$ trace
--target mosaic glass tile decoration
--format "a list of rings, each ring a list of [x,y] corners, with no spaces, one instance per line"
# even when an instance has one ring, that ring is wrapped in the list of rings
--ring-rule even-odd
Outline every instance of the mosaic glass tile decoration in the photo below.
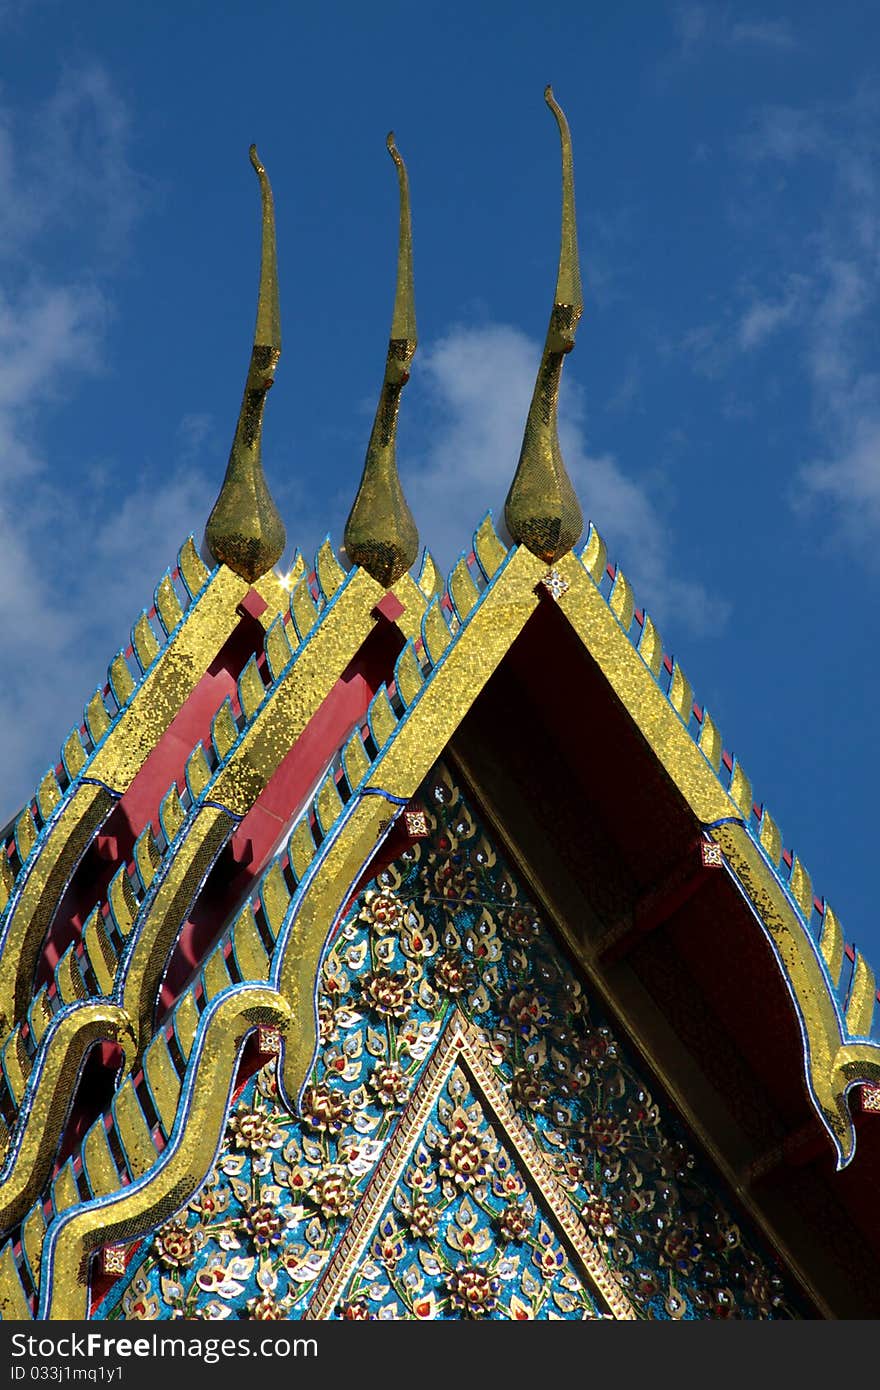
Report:
[[[234,1103],[216,1168],[199,1194],[135,1253],[98,1315],[116,1318],[580,1319],[601,1317],[771,1319],[810,1316],[773,1256],[741,1218],[670,1106],[656,1093],[511,871],[448,770],[439,765],[418,794],[430,830],[360,893],[326,951],[318,996],[320,1050],[296,1118],[279,1104],[272,1058],[248,1081]]]

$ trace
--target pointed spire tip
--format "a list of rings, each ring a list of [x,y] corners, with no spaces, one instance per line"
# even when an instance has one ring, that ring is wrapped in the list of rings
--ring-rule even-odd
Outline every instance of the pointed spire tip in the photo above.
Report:
[[[268,177],[254,145],[249,148],[249,159],[260,181],[262,212],[262,252],[257,314],[252,353],[241,409],[223,484],[207,522],[205,540],[212,556],[252,583],[268,570],[282,555],[286,539],[284,525],[268,489],[261,463],[261,438],[263,409],[281,351],[280,312],[278,295],[273,198]]]
[[[387,589],[413,564],[418,552],[418,532],[401,487],[396,460],[396,433],[400,394],[409,377],[409,369],[417,344],[413,283],[411,226],[408,183],[405,164],[396,146],[393,130],[386,136],[386,145],[398,172],[400,221],[396,291],[384,380],[360,484],[344,533],[344,550],[353,563],[361,566]]]
[[[551,565],[570,550],[581,533],[583,523],[580,506],[564,464],[558,436],[558,399],[563,358],[574,345],[575,332],[583,302],[578,263],[571,140],[568,123],[548,84],[543,95],[556,119],[561,143],[562,165],[562,231],[556,289],[543,355],[526,425],[519,463],[505,503],[505,519],[511,538]]]
[[[386,137],[386,147],[400,174],[405,178],[405,167],[403,159],[397,147],[395,133],[391,130]]]

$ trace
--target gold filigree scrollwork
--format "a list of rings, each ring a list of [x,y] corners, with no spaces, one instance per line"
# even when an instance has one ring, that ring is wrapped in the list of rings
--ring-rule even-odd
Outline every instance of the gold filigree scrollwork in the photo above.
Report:
[[[189,1063],[188,1082],[169,1143],[144,1172],[141,1181],[109,1193],[103,1201],[60,1213],[51,1229],[42,1264],[40,1319],[80,1319],[86,1316],[88,1304],[88,1263],[90,1255],[101,1246],[127,1242],[147,1234],[188,1200],[208,1175],[226,1120],[237,1065],[244,1039],[252,1029],[266,1026],[286,1031],[290,1023],[290,1009],[275,991],[259,986],[241,986],[225,994],[201,1021],[198,1045]],[[199,1086],[192,1086],[192,1076],[198,1067]]]

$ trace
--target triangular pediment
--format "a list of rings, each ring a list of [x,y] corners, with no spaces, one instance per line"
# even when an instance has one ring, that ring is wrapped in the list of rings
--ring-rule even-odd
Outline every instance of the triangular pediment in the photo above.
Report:
[[[415,1318],[486,1316],[509,1319],[635,1317],[632,1308],[529,1134],[517,1119],[491,1065],[486,1037],[457,1011],[453,1014],[364,1194],[363,1199],[307,1310],[309,1318]]]
[[[778,1284],[774,1260],[736,1214],[719,1179],[590,987],[511,868],[497,835],[448,766],[438,764],[421,788],[416,805],[417,839],[355,894],[324,953],[316,999],[320,1045],[295,1115],[283,1103],[273,1062],[251,1077],[233,1104],[216,1163],[199,1193],[130,1258],[127,1274],[101,1307],[104,1316],[329,1318],[350,1317],[769,1317],[790,1315],[797,1298]]]

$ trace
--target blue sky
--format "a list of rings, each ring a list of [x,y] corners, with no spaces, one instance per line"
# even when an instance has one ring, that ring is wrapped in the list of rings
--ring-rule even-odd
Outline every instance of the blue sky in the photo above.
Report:
[[[259,202],[247,146],[256,140],[276,191],[284,347],[263,435],[266,471],[293,543],[310,553],[328,531],[337,543],[357,484],[384,364],[395,264],[396,182],[383,140],[393,127],[411,174],[420,347],[402,404],[400,469],[425,542],[448,565],[488,506],[499,512],[516,459],[552,295],[559,230],[559,144],[542,92],[550,80],[572,126],[586,308],[562,391],[563,446],[583,503],[763,799],[853,939],[880,965],[874,872],[877,644],[872,631],[880,586],[880,334],[880,9],[863,3],[642,3],[305,4],[0,0],[0,719],[0,820],[30,794],[186,533],[201,531],[225,468],[249,356],[259,255]]]

